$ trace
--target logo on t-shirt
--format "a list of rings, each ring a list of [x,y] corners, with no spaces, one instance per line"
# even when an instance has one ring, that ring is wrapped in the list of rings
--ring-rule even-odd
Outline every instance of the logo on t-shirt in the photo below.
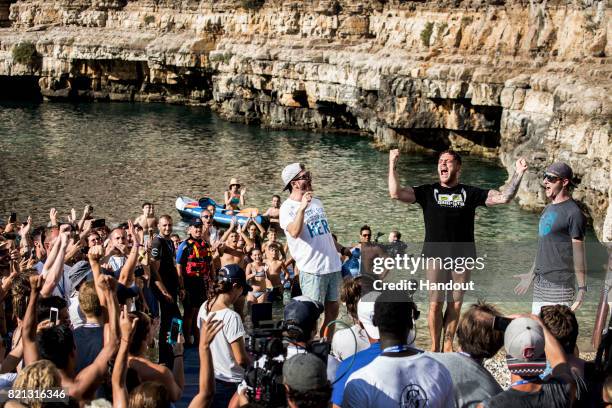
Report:
[[[548,210],[541,218],[539,224],[539,236],[545,236],[549,234],[552,230],[552,228],[557,217],[557,211]]]
[[[428,399],[426,394],[424,390],[420,385],[416,384],[408,384],[402,391],[400,401],[400,408],[424,408],[428,406]]]
[[[308,232],[311,238],[322,235],[331,234],[324,210],[320,207],[315,208],[308,208],[305,212],[305,225]]]
[[[464,207],[467,194],[464,188],[462,188],[461,193],[443,194],[439,193],[438,189],[433,189],[434,197],[435,201],[441,206],[447,207],[456,208]]]

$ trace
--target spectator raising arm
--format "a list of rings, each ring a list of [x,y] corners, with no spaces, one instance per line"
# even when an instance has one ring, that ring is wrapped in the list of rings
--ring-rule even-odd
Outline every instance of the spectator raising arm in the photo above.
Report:
[[[24,354],[24,365],[31,364],[39,359],[39,355],[36,343],[36,338],[37,318],[36,314],[37,308],[37,304],[43,284],[43,280],[42,276],[30,276],[30,297],[24,317],[22,331],[22,339]]]
[[[215,385],[214,370],[210,346],[216,335],[221,329],[223,325],[223,320],[213,320],[215,313],[211,313],[207,321],[203,322],[201,328],[199,350],[200,362],[199,385],[199,391],[191,402],[188,408],[205,408],[210,406],[215,393]]]
[[[67,230],[71,227],[64,225],[60,229],[60,233],[54,244],[51,254],[44,265],[42,274],[45,278],[45,281],[41,291],[41,296],[46,297],[51,296],[56,286],[63,275],[64,271],[64,259],[68,243],[69,234]],[[51,255],[55,258],[50,262]]]
[[[134,282],[135,277],[134,275],[134,271],[137,264],[140,245],[141,247],[139,234],[135,233],[134,226],[131,220],[128,220],[128,228],[133,240],[133,245],[131,249],[130,253],[125,263],[121,269],[119,279],[120,283],[127,287],[131,286]]]
[[[91,396],[103,381],[108,369],[108,364],[114,356],[118,348],[119,321],[118,323],[119,307],[116,292],[116,280],[110,276],[106,275],[100,278],[100,286],[106,298],[109,319],[107,323],[108,327],[109,336],[102,349],[96,358],[93,363],[81,370],[74,380],[68,387],[68,395],[80,401],[84,396]]]
[[[121,337],[119,349],[115,361],[112,374],[112,394],[114,407],[119,408],[128,408],[128,394],[126,386],[127,367],[128,357],[128,352],[136,326],[138,318],[131,320],[127,309],[127,305],[124,305],[120,318],[120,327]]]
[[[100,261],[104,256],[104,249],[102,245],[97,245],[90,247],[88,253],[88,257],[92,270],[96,292],[98,296],[101,306],[106,307],[106,298],[102,289],[100,285],[100,280],[103,275],[101,268]]]

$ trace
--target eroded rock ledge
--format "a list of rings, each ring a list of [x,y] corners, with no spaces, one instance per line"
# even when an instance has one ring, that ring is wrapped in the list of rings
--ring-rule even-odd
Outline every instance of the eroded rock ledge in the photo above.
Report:
[[[611,12],[605,0],[565,0],[382,1],[180,0],[71,0],[0,0],[0,36],[0,89],[15,92],[32,91],[50,99],[72,98],[180,103],[207,103],[224,118],[275,128],[299,128],[369,133],[381,147],[398,146],[407,151],[426,151],[451,146],[459,150],[488,157],[497,157],[511,174],[516,156],[527,156],[532,168],[518,193],[521,206],[537,210],[545,203],[540,184],[541,169],[554,160],[569,161],[580,181],[573,195],[583,202],[600,240],[612,241],[611,132],[612,105]],[[36,48],[28,59],[27,44]]]

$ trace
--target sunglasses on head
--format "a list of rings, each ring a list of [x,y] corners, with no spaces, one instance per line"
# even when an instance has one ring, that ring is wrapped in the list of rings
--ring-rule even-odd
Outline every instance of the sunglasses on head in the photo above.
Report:
[[[543,179],[552,183],[554,183],[560,180],[561,178],[552,174],[545,173],[543,177]]]

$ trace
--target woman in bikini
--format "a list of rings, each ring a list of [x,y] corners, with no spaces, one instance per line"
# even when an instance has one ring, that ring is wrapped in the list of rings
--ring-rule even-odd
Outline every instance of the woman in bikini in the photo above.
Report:
[[[232,214],[235,212],[239,211],[239,205],[244,207],[245,203],[245,195],[246,189],[240,189],[241,186],[236,178],[231,178],[228,190],[224,192],[224,200],[226,212],[228,214]]]
[[[256,248],[251,250],[250,256],[253,260],[253,262],[249,263],[246,268],[246,278],[253,289],[247,296],[247,303],[264,303],[266,300],[266,295],[267,281],[266,274],[267,276],[268,265],[264,263],[261,251]]]

